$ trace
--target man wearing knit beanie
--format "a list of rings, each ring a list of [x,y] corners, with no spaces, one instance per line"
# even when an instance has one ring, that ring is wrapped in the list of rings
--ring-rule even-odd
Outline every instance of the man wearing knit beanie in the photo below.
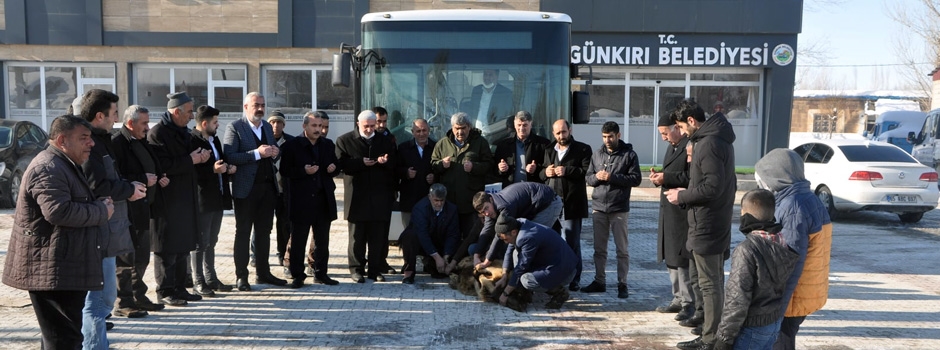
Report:
[[[577,262],[577,258],[571,249],[558,233],[550,228],[526,219],[518,219],[502,213],[497,220],[495,230],[499,238],[508,245],[503,264],[504,271],[512,271],[507,278],[500,279],[497,283],[498,288],[504,287],[503,292],[499,299],[500,305],[506,305],[510,295],[516,287],[521,287],[532,292],[545,292],[552,297],[545,307],[549,309],[559,309],[569,297],[567,286],[574,276]],[[513,260],[514,250],[518,251],[515,265]]]

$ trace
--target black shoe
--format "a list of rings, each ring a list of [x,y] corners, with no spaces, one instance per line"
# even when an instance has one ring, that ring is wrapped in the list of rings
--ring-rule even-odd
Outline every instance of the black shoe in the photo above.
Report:
[[[702,332],[702,325],[698,325],[689,332],[693,335],[701,336]]]
[[[142,310],[132,307],[126,307],[122,308],[118,308],[112,311],[112,314],[115,316],[131,318],[141,318],[145,317],[150,314],[146,311]]]
[[[229,285],[227,285],[217,280],[207,282],[208,287],[214,291],[224,292],[228,292],[233,290],[233,286]]]
[[[304,285],[303,278],[294,278],[290,284],[289,287],[293,289],[298,289],[303,287]]]
[[[194,287],[194,283],[192,279],[188,278],[184,281],[184,288],[192,288]]]
[[[606,292],[606,287],[604,284],[593,281],[592,283],[585,287],[581,289],[581,292],[586,293],[601,293]]]
[[[175,296],[167,296],[165,297],[159,299],[159,300],[161,304],[172,306],[184,306],[188,304],[188,302]]]
[[[677,313],[683,310],[681,304],[677,303],[674,301],[668,304],[660,306],[658,306],[655,310],[656,312],[663,313]]]
[[[398,274],[398,273],[395,269],[389,266],[387,272],[387,274],[393,274],[391,275]]]
[[[144,297],[137,299],[136,304],[138,309],[146,311],[160,311],[164,309],[165,305],[154,303],[147,297]]]
[[[350,277],[353,282],[356,283],[365,283],[365,279],[361,274],[357,273],[353,272],[355,273],[351,273]]]
[[[621,299],[625,299],[629,297],[629,293],[628,288],[626,284],[618,284],[618,292],[617,297]]]
[[[685,350],[709,350],[713,349],[713,344],[709,344],[704,342],[701,337],[699,337],[690,341],[681,342],[677,344],[677,348]]]
[[[194,293],[200,296],[209,297],[216,297],[216,295],[212,289],[205,283],[200,283],[193,288]]]
[[[238,278],[236,284],[237,289],[240,291],[250,291],[252,290],[250,284],[248,283],[246,278]]]
[[[687,319],[683,320],[679,322],[679,325],[685,327],[694,327],[700,325],[704,323],[704,315],[696,312],[693,316]]]
[[[385,282],[385,277],[381,274],[376,274],[374,275],[370,275],[369,274],[368,279],[374,280],[376,282]]]
[[[567,290],[564,286],[560,286],[548,292],[548,294],[552,295],[551,299],[546,303],[545,307],[548,309],[560,309],[563,304],[569,299],[570,295]]]
[[[690,304],[682,308],[675,317],[674,319],[677,321],[682,321],[692,317],[693,316],[695,312],[695,308],[694,304]]]
[[[331,285],[337,285],[340,283],[339,282],[329,277],[329,276],[324,274],[324,275],[314,277],[314,283],[318,284]]]
[[[415,282],[414,274],[410,275],[412,276],[407,276],[402,279],[402,283],[405,284],[414,284]]]
[[[568,287],[568,290],[571,291],[579,291],[581,288],[577,282],[571,282]]]
[[[177,294],[177,298],[182,299],[188,301],[199,301],[203,299],[203,297],[199,295],[189,293],[189,292],[184,289],[180,290]]]
[[[287,285],[287,281],[283,279],[277,278],[269,273],[267,274],[258,275],[256,279],[256,284],[268,284],[278,286],[283,286]]]
[[[114,327],[114,323],[110,322],[106,322],[106,330],[109,331],[113,329]]]

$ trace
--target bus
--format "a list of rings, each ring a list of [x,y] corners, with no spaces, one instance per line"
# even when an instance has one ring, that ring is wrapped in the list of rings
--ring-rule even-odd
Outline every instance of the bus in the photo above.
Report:
[[[356,76],[356,112],[376,106],[385,107],[389,113],[389,129],[399,142],[410,139],[411,124],[417,118],[425,118],[430,126],[432,139],[442,140],[450,129],[450,117],[457,112],[465,112],[491,144],[510,135],[512,116],[519,110],[529,111],[533,116],[533,133],[550,138],[552,122],[557,119],[571,120],[570,33],[571,18],[566,14],[542,12],[499,10],[423,10],[368,13],[361,19],[362,37],[361,45],[355,48],[343,45],[343,54],[334,57],[334,86],[349,81],[350,65]]]

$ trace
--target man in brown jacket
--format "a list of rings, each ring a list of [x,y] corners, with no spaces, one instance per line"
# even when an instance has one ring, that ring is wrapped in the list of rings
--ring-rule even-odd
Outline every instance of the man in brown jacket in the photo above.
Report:
[[[78,117],[66,115],[57,118],[50,127],[49,147],[34,158],[25,172],[17,204],[2,280],[8,286],[28,291],[41,331],[43,348],[79,348],[82,344],[82,311],[88,290],[101,290],[103,283],[101,242],[108,239],[108,220],[115,210],[110,199],[97,200],[79,165],[86,161],[94,144],[89,123]]]

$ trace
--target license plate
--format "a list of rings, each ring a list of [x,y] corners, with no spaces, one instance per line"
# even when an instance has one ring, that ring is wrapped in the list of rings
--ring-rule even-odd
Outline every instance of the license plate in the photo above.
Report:
[[[916,196],[908,195],[887,195],[885,198],[887,202],[898,203],[912,203],[917,201]]]

